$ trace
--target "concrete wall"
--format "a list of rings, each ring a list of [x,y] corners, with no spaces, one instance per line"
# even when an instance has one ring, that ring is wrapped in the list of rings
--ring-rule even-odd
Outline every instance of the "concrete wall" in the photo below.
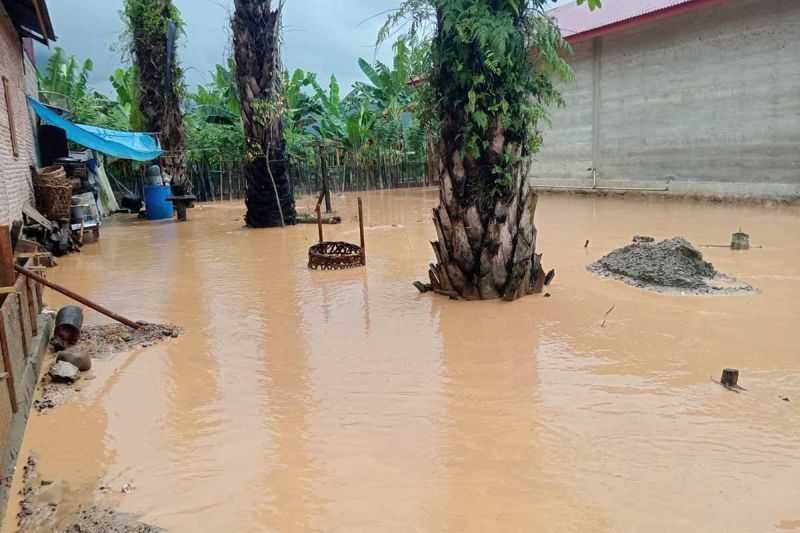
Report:
[[[0,75],[9,79],[10,96],[18,144],[18,157],[13,156],[8,115],[2,85],[0,85],[0,224],[9,224],[12,220],[21,218],[21,210],[24,203],[32,200],[32,191],[30,166],[35,165],[34,146],[31,122],[25,97],[25,86],[31,84],[30,79],[26,80],[26,75],[21,42],[4,7],[0,3]]]
[[[800,0],[731,0],[727,2],[578,43],[570,60],[577,78],[562,89],[568,107],[553,112],[553,128],[544,132],[545,143],[530,174],[534,185],[579,186],[592,185],[590,167],[597,167],[600,186],[660,188],[668,184],[671,193],[750,197],[800,197],[800,50]]]

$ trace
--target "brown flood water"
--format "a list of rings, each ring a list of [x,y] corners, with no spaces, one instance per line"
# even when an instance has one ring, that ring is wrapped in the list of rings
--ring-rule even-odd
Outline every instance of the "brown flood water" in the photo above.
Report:
[[[132,318],[177,324],[186,330],[183,337],[106,361],[95,361],[96,380],[85,382],[75,400],[44,415],[32,414],[21,457],[35,449],[45,478],[68,481],[74,498],[92,502],[100,484],[134,483],[135,491],[116,498],[120,509],[171,531],[482,532],[800,531],[800,345],[795,334],[800,322],[800,212],[799,208],[739,206],[632,198],[541,197],[536,218],[546,267],[558,269],[550,298],[532,297],[513,303],[464,303],[417,293],[410,283],[423,277],[432,255],[434,189],[366,193],[368,268],[342,272],[310,272],[306,267],[307,248],[317,235],[313,225],[274,230],[243,230],[241,203],[198,206],[186,224],[118,220],[104,228],[101,242],[61,261],[50,277]],[[662,238],[683,235],[696,244],[726,243],[739,226],[764,248],[738,253],[713,247],[703,251],[718,269],[760,288],[759,295],[727,297],[658,295],[590,275],[584,266],[641,233]],[[327,238],[358,242],[354,195],[334,199],[346,223],[325,229]],[[711,382],[725,366],[739,367],[746,392],[735,394]],[[5,531],[11,531],[17,504],[11,503]],[[604,329],[599,325],[610,306],[616,306]],[[47,293],[52,307],[65,301]]]

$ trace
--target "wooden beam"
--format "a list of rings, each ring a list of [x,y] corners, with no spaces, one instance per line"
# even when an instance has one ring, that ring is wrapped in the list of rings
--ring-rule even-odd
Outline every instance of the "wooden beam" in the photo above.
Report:
[[[22,298],[22,293],[17,293],[17,300],[19,315],[21,337],[23,349],[23,356],[25,360],[29,357],[30,351],[29,341],[27,333],[25,329],[24,318],[24,312]],[[23,280],[27,283],[27,278]]]
[[[14,110],[10,92],[10,86],[8,78],[2,75],[2,82],[7,113],[9,124],[9,130],[13,157],[15,158],[19,157],[19,149],[16,128]]]
[[[7,385],[12,411],[15,414],[18,410],[18,402],[16,392],[16,387],[9,349],[4,318],[0,312],[0,350],[2,353],[2,357],[5,372],[8,374]]]
[[[10,235],[10,226],[6,225],[0,225],[0,287],[11,288],[15,285],[16,277],[14,270],[14,261]],[[0,305],[5,301],[7,293],[0,293]]]
[[[44,20],[40,3],[40,0],[31,0],[34,7],[36,14],[37,22],[38,20],[41,35],[45,38],[46,42],[50,37],[47,27]],[[44,43],[47,44],[47,42]]]

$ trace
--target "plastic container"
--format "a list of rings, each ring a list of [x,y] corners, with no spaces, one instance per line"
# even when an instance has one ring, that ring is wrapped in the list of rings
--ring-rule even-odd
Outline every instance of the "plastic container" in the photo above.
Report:
[[[144,186],[144,197],[146,216],[147,220],[159,220],[173,218],[173,204],[165,199],[172,194],[170,186],[158,185]]]

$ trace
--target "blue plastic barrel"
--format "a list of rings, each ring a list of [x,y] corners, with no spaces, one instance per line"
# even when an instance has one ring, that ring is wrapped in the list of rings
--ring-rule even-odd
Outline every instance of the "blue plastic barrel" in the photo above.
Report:
[[[170,186],[156,185],[144,187],[144,198],[146,214],[147,219],[154,220],[168,219],[173,217],[173,203],[165,199],[172,194]]]

